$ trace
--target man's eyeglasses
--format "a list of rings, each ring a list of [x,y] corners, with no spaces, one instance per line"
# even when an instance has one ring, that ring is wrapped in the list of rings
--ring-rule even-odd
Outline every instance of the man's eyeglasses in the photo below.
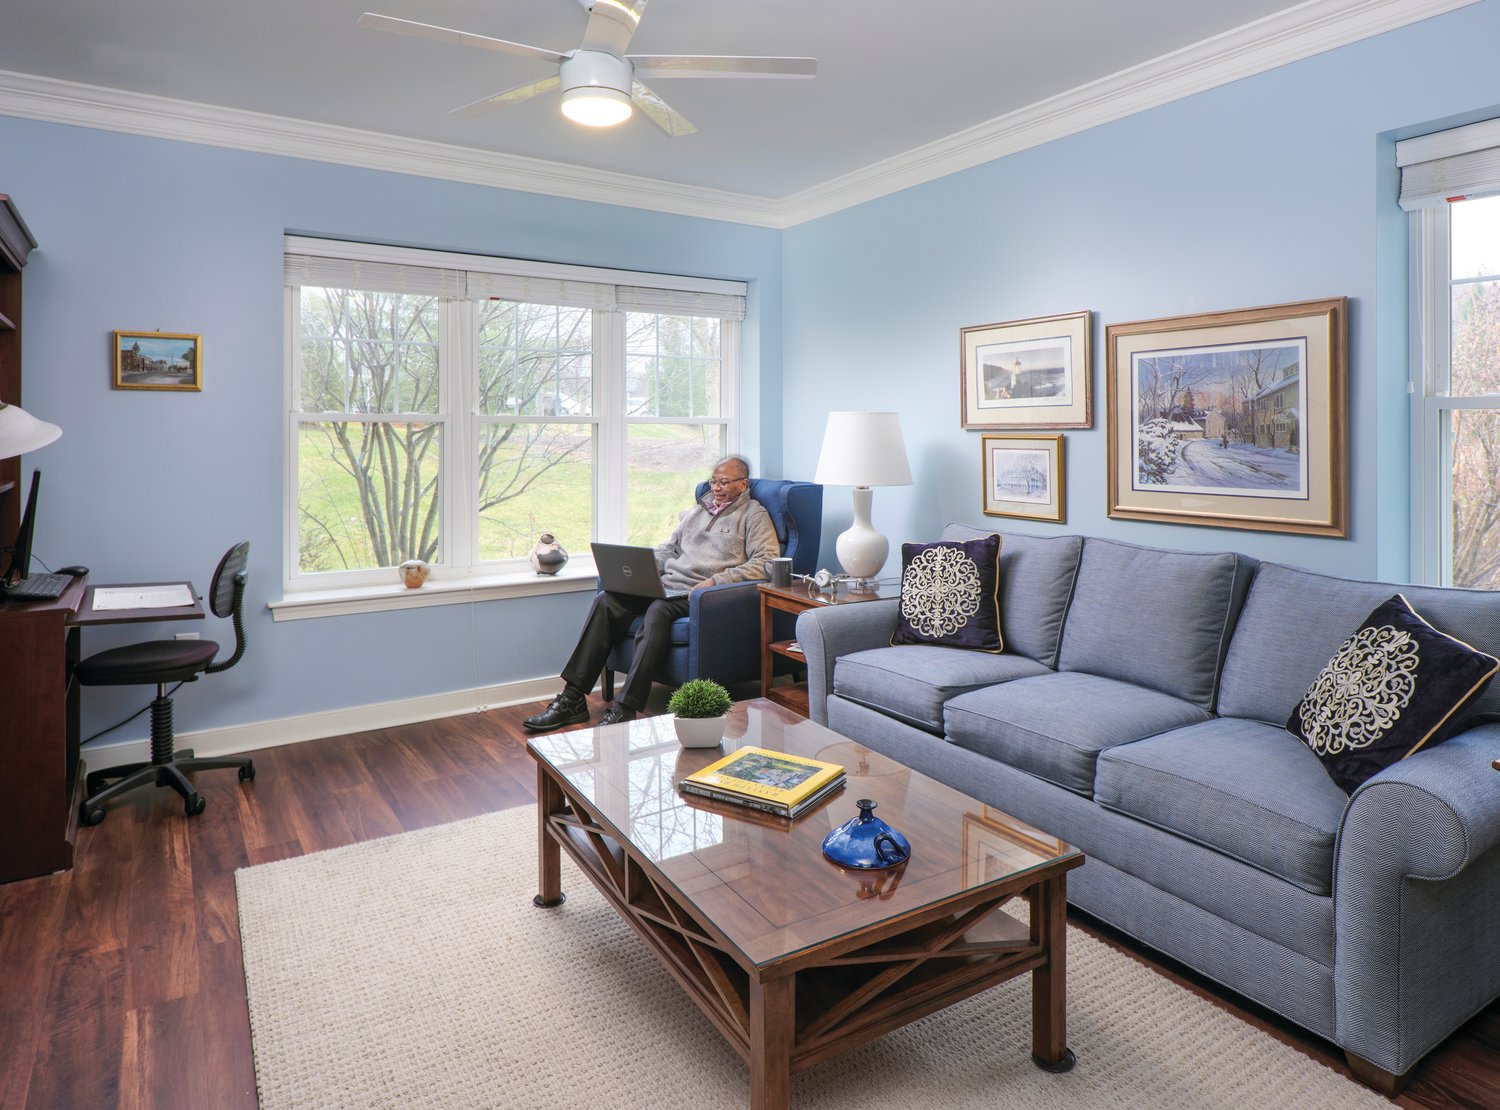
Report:
[[[739,482],[748,480],[745,478],[727,478],[709,477],[708,484],[713,487],[719,487],[732,485]]]

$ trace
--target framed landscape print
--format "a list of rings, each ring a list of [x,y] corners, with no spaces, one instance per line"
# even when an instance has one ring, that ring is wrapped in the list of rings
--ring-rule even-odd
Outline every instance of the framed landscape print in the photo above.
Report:
[[[113,387],[119,389],[170,390],[201,391],[201,336],[190,334],[114,331],[114,364]]]
[[[1012,517],[1062,523],[1065,519],[1065,498],[1062,435],[1033,436],[989,434],[982,437],[984,498],[983,511],[986,515]]]
[[[1084,312],[961,328],[961,424],[966,429],[1036,428],[1091,428],[1091,313]]]
[[[1346,393],[1347,301],[1332,299],[1114,325],[1106,328],[1109,516],[1113,517],[1331,536],[1346,536]]]

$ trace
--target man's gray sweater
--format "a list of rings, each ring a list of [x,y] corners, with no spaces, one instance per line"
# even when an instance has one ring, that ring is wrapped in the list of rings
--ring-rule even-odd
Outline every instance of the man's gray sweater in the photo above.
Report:
[[[764,561],[781,555],[780,544],[768,512],[746,490],[715,515],[707,511],[713,496],[707,492],[697,506],[685,516],[668,540],[655,548],[655,558],[667,591],[686,591],[708,578],[713,584],[760,580],[767,578]]]

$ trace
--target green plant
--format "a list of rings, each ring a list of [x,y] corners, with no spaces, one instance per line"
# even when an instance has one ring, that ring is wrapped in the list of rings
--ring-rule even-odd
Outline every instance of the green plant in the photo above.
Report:
[[[677,717],[687,719],[713,718],[727,713],[732,701],[726,689],[718,683],[708,679],[694,679],[683,684],[670,697],[667,708]]]

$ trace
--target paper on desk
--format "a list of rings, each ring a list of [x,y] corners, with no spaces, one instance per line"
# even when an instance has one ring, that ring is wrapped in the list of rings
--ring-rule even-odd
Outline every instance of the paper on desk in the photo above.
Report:
[[[101,587],[94,591],[93,610],[118,610],[180,607],[194,605],[194,599],[188,585],[180,583],[167,585],[138,587]]]

